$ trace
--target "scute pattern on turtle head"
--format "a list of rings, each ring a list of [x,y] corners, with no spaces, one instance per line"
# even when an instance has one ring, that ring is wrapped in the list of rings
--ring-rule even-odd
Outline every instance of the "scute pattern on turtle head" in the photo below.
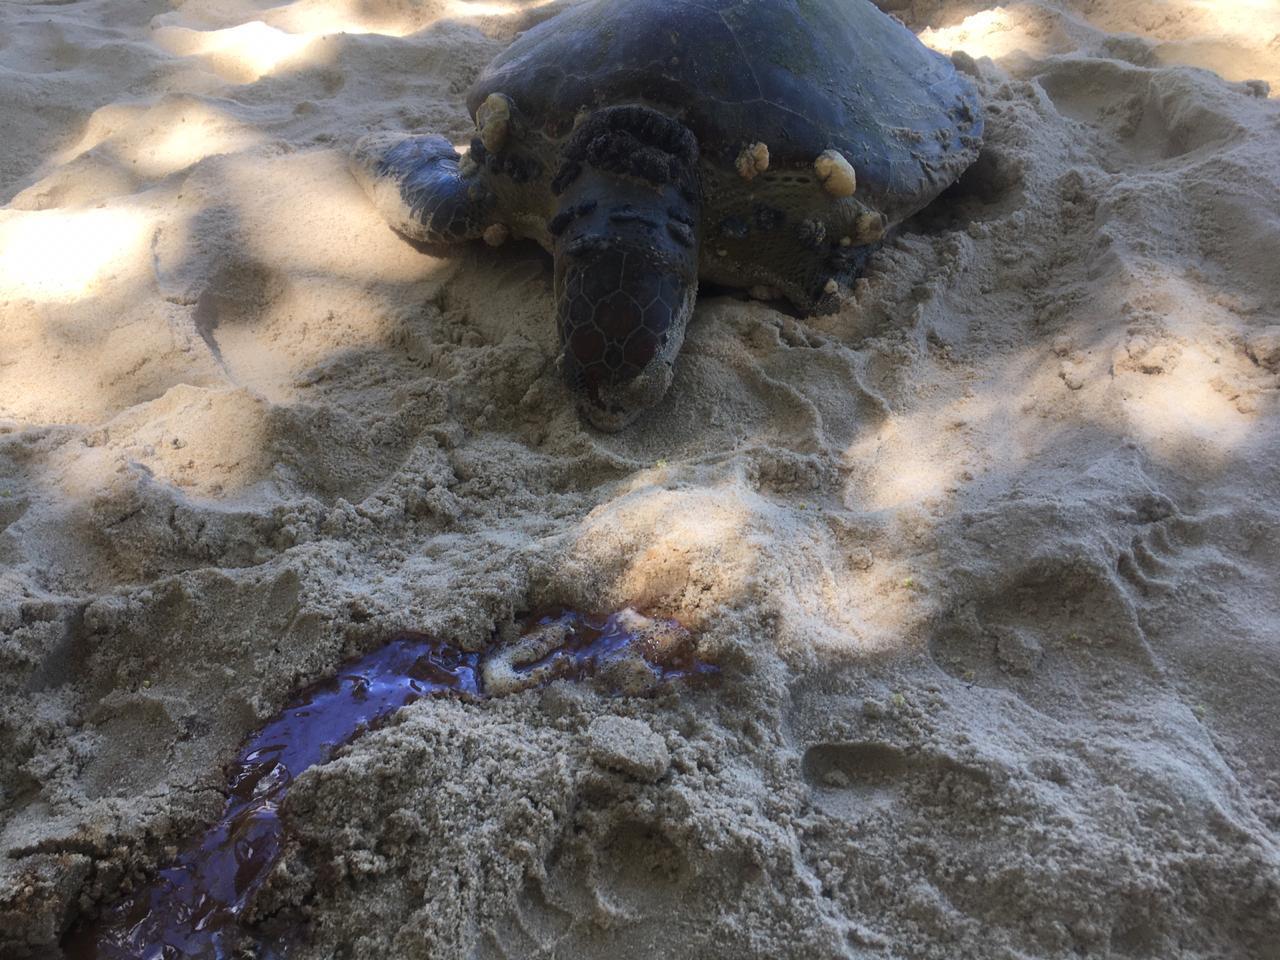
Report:
[[[667,342],[672,319],[678,316],[685,298],[684,285],[672,272],[659,272],[628,250],[616,247],[602,250],[591,260],[591,270],[573,269],[566,274],[560,333],[565,349],[566,376],[573,384],[598,395],[600,386],[621,384],[638,377]]]

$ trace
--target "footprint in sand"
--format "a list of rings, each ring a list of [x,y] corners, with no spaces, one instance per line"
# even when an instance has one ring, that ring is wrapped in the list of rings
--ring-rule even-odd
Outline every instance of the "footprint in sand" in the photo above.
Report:
[[[1159,71],[1115,61],[1053,60],[1036,77],[1060,114],[1104,133],[1115,146],[1110,161],[1126,166],[1155,164],[1183,157],[1210,145],[1218,150],[1245,136],[1246,130],[1215,102],[1215,95],[1236,97],[1240,94],[1222,89],[1218,80],[1208,89],[1205,82],[1176,71]]]
[[[893,805],[912,782],[936,780],[947,775],[959,775],[983,790],[991,788],[990,776],[982,770],[960,764],[949,758],[907,751],[888,743],[871,741],[817,743],[806,750],[801,763],[801,773],[813,792],[814,803],[822,811],[843,821],[855,820]]]
[[[852,816],[885,806],[892,802],[910,768],[906,755],[899,749],[888,744],[872,742],[850,742],[846,743],[821,743],[807,749],[802,760],[802,774],[814,791],[817,804],[823,810],[841,817]]]
[[[1117,559],[1117,573],[1144,598],[1175,588],[1176,580],[1185,573],[1186,559],[1180,556],[1189,549],[1194,550],[1206,542],[1206,536],[1201,523],[1194,519],[1181,516],[1170,516],[1153,523],[1133,536],[1128,549],[1122,551]]]

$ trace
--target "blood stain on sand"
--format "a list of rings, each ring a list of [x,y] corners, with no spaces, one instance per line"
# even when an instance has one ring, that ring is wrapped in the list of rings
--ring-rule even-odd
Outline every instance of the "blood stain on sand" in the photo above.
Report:
[[[144,888],[106,908],[98,918],[73,930],[63,946],[72,960],[174,960],[185,957],[230,958],[247,938],[239,918],[274,866],[285,836],[278,809],[294,779],[310,766],[327,761],[336,750],[400,708],[424,697],[451,696],[480,700],[546,684],[555,679],[603,678],[609,694],[637,693],[669,681],[713,673],[719,669],[697,658],[691,634],[676,621],[650,618],[628,609],[600,616],[568,611],[530,618],[520,638],[484,652],[468,652],[420,634],[406,634],[345,667],[331,680],[306,689],[250,739],[230,769],[228,797],[221,817]]]

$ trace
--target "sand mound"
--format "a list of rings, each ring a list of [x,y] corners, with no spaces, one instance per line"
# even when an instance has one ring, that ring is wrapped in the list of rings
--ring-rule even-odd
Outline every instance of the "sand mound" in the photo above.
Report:
[[[408,627],[478,647],[520,611],[558,604],[602,611],[632,604],[682,617],[724,669],[720,687],[630,701],[563,684],[484,703],[420,702],[297,781],[284,808],[292,838],[254,916],[308,931],[296,957],[1272,957],[1280,937],[1280,597],[1280,409],[1280,104],[1280,22],[1266,5],[1188,0],[919,0],[882,3],[975,74],[988,109],[988,147],[972,172],[877,256],[840,314],[803,321],[725,296],[702,299],[669,398],[633,430],[605,437],[582,428],[556,375],[548,263],[536,249],[470,250],[447,262],[417,252],[386,229],[345,170],[343,146],[368,130],[428,129],[465,141],[464,90],[485,62],[538,14],[536,3],[188,0],[163,13],[139,0],[0,5],[0,690],[0,946],[4,955],[52,956],[67,924],[142,876],[221,806],[221,764],[296,688]],[[613,719],[668,769],[656,779],[619,751]]]

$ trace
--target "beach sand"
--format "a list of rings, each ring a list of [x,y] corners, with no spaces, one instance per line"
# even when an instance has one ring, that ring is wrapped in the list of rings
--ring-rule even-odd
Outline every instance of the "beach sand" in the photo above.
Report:
[[[251,917],[304,934],[296,958],[1206,958],[1274,960],[1280,949],[1280,99],[1280,6],[1268,0],[886,0],[881,4],[976,76],[988,113],[986,151],[964,180],[879,253],[839,314],[803,320],[722,294],[700,300],[669,397],[632,429],[606,436],[583,427],[556,375],[549,260],[526,244],[428,257],[389,231],[347,171],[344,150],[369,130],[427,130],[468,141],[467,85],[539,10],[512,0],[298,0],[275,7],[244,0],[81,0],[0,4],[0,955],[56,958],[65,929],[143,879],[221,809],[224,764],[292,692],[408,628],[478,649],[522,611],[561,605],[597,612],[631,606],[681,618],[722,671],[718,684],[620,699],[568,682],[481,703],[423,700],[297,780],[284,806],[288,845]]]

